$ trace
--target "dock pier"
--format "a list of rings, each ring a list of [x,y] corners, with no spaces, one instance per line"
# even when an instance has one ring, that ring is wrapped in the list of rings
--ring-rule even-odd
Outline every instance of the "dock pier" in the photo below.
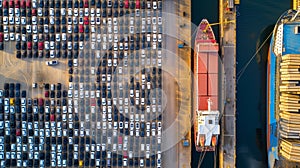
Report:
[[[224,106],[221,121],[221,130],[219,150],[219,168],[232,168],[236,167],[236,10],[235,6],[239,4],[239,0],[220,0],[219,5],[219,11],[220,31],[220,39],[221,57],[223,62],[224,68],[224,73],[223,80],[225,85],[222,87],[224,103],[222,106]]]

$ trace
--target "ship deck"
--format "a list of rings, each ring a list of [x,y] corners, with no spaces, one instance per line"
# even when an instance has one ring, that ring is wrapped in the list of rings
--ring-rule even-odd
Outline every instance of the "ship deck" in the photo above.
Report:
[[[276,101],[277,110],[276,110],[280,127],[279,130],[279,138],[280,136],[279,145],[279,156],[281,156],[281,160],[280,164],[285,164],[290,166],[299,164],[300,156],[300,135],[299,137],[300,129],[300,114],[299,112],[300,108],[299,104],[300,98],[300,85],[299,87],[300,74],[298,69],[300,68],[300,56],[298,52],[293,52],[298,54],[290,54],[291,52],[289,49],[293,49],[297,46],[293,46],[293,48],[288,48],[286,54],[281,57],[277,58],[277,63],[281,65],[277,67],[277,72],[281,72],[276,74],[277,78],[281,80],[275,84],[277,88],[279,88],[280,93],[279,97],[279,101]],[[294,37],[287,36],[292,42],[296,40]],[[289,25],[287,30],[292,31]]]

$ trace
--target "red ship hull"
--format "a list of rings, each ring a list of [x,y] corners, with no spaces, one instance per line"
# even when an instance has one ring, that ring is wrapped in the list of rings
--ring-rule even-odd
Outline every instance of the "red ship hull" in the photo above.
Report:
[[[198,133],[197,111],[204,111],[208,109],[208,105],[207,100],[209,99],[213,102],[211,105],[211,110],[218,110],[218,70],[219,72],[218,64],[219,66],[218,59],[218,52],[219,48],[218,43],[216,43],[215,37],[213,32],[207,20],[203,19],[199,25],[197,33],[195,40],[194,57],[194,102],[193,109],[194,113],[193,117],[194,121],[194,127],[195,147],[198,152],[207,151],[214,151],[217,144],[217,136],[212,136],[212,142],[211,146],[203,146],[205,138],[200,138],[200,142],[196,140]]]

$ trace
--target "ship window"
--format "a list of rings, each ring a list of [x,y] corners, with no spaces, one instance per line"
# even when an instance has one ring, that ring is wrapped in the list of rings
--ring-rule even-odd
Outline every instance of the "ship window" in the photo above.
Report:
[[[212,120],[208,120],[208,123],[211,124],[213,123]]]
[[[299,34],[300,32],[300,26],[295,26],[295,34]]]

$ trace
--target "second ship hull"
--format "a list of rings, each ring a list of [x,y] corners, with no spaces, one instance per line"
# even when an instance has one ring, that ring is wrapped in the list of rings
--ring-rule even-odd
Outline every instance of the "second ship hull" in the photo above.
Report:
[[[299,141],[300,137],[294,132],[300,132],[300,120],[296,120],[299,114],[298,99],[300,100],[299,91],[297,91],[299,81],[298,78],[300,63],[300,42],[300,19],[297,15],[296,11],[288,10],[282,14],[276,23],[270,45],[267,68],[267,143],[268,165],[269,168],[278,167],[294,167],[300,164],[297,160],[300,161],[299,152],[293,153],[298,150]]]

